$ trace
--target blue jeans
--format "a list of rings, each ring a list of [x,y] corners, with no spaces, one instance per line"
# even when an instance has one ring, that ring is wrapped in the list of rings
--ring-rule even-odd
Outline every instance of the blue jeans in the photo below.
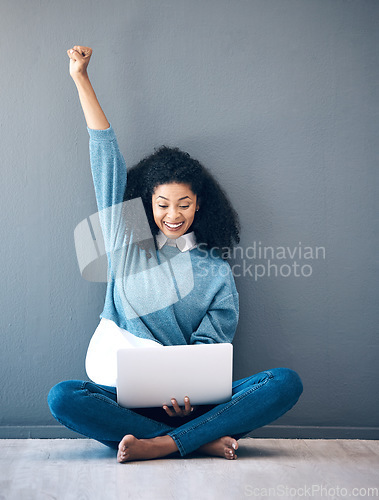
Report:
[[[161,407],[153,408],[127,409],[117,404],[115,388],[96,384],[88,381],[70,380],[59,383],[50,390],[48,397],[48,403],[52,414],[61,424],[81,434],[96,440],[116,450],[124,435],[131,434],[138,438],[152,438],[158,436],[169,435],[175,442],[181,456],[185,456],[205,444],[223,436],[231,436],[238,439],[255,429],[263,426],[277,419],[293,407],[301,395],[303,388],[301,380],[296,372],[287,368],[274,368],[233,382],[232,398],[228,402],[216,405],[200,405],[187,417],[169,417]]]

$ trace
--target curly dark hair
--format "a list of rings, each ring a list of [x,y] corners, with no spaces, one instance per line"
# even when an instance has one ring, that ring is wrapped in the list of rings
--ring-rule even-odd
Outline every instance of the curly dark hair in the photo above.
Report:
[[[196,194],[200,209],[196,213],[191,229],[195,232],[196,239],[198,244],[202,243],[207,245],[208,249],[216,249],[222,258],[226,248],[232,250],[234,244],[239,242],[240,225],[238,215],[232,206],[226,194],[217,181],[205,167],[198,161],[194,159],[187,153],[176,147],[161,146],[155,149],[153,154],[146,157],[134,166],[128,170],[128,179],[123,201],[141,197],[152,234],[158,234],[159,229],[154,220],[152,205],[152,194],[158,185],[173,183],[182,183],[190,185],[192,192]],[[140,245],[146,247],[146,242]]]

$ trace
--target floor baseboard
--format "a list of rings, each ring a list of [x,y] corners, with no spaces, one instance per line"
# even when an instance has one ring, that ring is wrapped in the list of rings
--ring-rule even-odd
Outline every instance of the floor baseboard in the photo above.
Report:
[[[349,427],[327,426],[294,426],[268,425],[253,431],[247,437],[283,439],[350,439],[379,440],[379,427]],[[83,436],[68,429],[63,426],[53,425],[47,425],[43,426],[0,426],[0,439],[24,439],[33,438],[37,439],[72,438],[83,438]]]

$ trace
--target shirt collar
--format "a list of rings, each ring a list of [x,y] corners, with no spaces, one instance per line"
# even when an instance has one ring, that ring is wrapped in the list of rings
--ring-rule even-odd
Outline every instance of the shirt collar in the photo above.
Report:
[[[194,231],[185,234],[175,239],[168,238],[160,229],[156,237],[158,249],[160,249],[166,244],[169,246],[176,246],[182,252],[189,250],[191,250],[197,246],[196,239]]]

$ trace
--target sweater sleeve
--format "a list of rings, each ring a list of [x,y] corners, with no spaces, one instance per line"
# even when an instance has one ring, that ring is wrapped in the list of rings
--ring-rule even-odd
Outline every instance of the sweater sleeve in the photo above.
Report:
[[[99,212],[107,208],[122,202],[126,186],[127,175],[125,161],[119,149],[115,133],[111,125],[108,129],[103,130],[87,129],[89,133],[90,139],[89,144],[91,167],[94,184],[97,203]]]
[[[127,178],[126,166],[125,161],[119,149],[115,133],[111,125],[108,129],[100,130],[87,128],[90,138],[89,145],[91,168],[98,210],[98,215],[104,240],[105,250],[108,254],[122,248],[126,232],[125,223],[125,219],[123,216],[123,200],[126,186]]]
[[[152,237],[141,197],[132,200],[124,201],[125,190],[127,183],[127,170],[124,158],[120,151],[115,133],[111,125],[108,129],[103,130],[91,129],[87,127],[90,138],[89,144],[91,168],[98,209],[98,215],[104,240],[105,250],[108,255],[113,270],[125,274],[125,263],[131,264],[127,251],[131,244]],[[137,268],[132,271],[132,266],[128,266],[128,272],[138,272]]]
[[[221,299],[216,295],[197,329],[192,334],[190,340],[190,344],[212,343],[231,343],[234,337],[237,326],[239,313],[239,296],[236,290],[228,296],[223,295]]]

